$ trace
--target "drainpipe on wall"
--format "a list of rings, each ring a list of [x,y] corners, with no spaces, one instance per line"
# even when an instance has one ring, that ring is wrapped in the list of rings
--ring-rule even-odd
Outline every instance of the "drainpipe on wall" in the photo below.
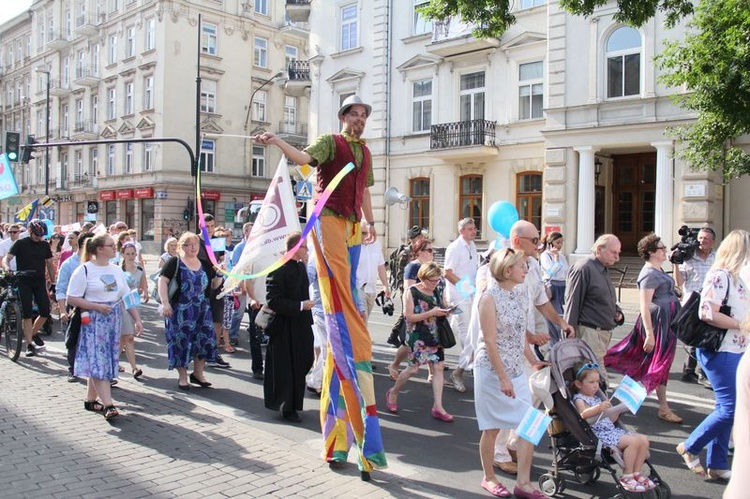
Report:
[[[392,32],[391,28],[392,16],[392,0],[386,0],[386,5],[387,13],[386,18],[387,22],[386,27],[387,32],[386,41],[386,74],[385,89],[386,105],[385,128],[385,146],[384,150],[385,162],[385,187],[391,186],[390,166],[391,136],[391,79],[392,57]],[[389,207],[384,205],[384,234],[385,244],[383,249],[387,250],[389,242]]]

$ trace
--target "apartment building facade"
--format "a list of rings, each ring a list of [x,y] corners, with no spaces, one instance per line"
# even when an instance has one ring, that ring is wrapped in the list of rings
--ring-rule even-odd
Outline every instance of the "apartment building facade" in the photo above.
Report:
[[[0,202],[0,217],[9,221],[18,207],[43,194],[46,186],[56,203],[53,214],[57,224],[84,220],[91,200],[98,203],[97,219],[108,224],[120,219],[138,229],[143,239],[160,242],[169,235],[189,228],[182,211],[195,205],[195,188],[188,152],[178,144],[158,141],[167,136],[181,139],[199,152],[202,175],[202,200],[204,211],[214,213],[220,225],[242,226],[235,213],[252,199],[263,198],[280,158],[278,151],[255,146],[245,137],[266,129],[280,130],[289,140],[302,146],[307,140],[308,95],[291,85],[287,91],[288,69],[309,58],[307,27],[287,20],[284,4],[271,0],[241,1],[89,0],[33,1],[30,10],[0,27],[3,106],[0,129],[34,136],[39,143],[139,139],[143,141],[127,143],[59,146],[50,149],[48,183],[45,152],[36,152],[29,165],[16,164],[16,178],[22,191],[20,197]]]
[[[733,228],[748,228],[748,180],[739,178],[725,185],[718,174],[695,171],[673,156],[677,145],[667,133],[668,127],[688,122],[694,117],[672,103],[671,96],[684,90],[664,87],[652,59],[666,40],[680,39],[684,26],[666,30],[660,15],[639,29],[615,23],[616,1],[598,9],[589,20],[564,13],[556,1],[520,0],[515,8],[516,23],[502,37],[479,40],[470,35],[472,26],[456,18],[437,24],[422,18],[415,9],[426,0],[318,1],[310,13],[312,58],[311,135],[338,129],[335,111],[345,97],[356,92],[374,107],[366,132],[374,156],[376,186],[372,189],[377,226],[391,248],[402,242],[407,228],[415,224],[427,228],[439,247],[455,239],[457,221],[467,215],[476,218],[481,245],[496,238],[485,217],[490,204],[501,199],[515,204],[521,217],[534,223],[543,232],[560,229],[566,237],[565,252],[587,254],[597,234],[613,231],[622,238],[625,253],[634,253],[637,240],[654,230],[668,243],[676,242],[678,227],[712,225],[721,235]],[[386,207],[382,195],[391,185],[412,198],[407,205]],[[333,37],[331,19],[336,23]]]

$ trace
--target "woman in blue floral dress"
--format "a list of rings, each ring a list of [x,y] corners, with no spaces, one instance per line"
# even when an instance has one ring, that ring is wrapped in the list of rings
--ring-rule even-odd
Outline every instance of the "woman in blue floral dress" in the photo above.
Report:
[[[443,306],[441,293],[436,292],[442,273],[440,267],[434,262],[422,264],[417,275],[420,281],[404,292],[404,315],[406,322],[406,343],[410,350],[409,361],[411,365],[400,373],[392,389],[386,391],[386,406],[391,413],[397,413],[397,399],[399,391],[410,377],[418,372],[421,365],[428,364],[432,365],[432,385],[434,400],[431,414],[434,418],[447,422],[453,422],[453,416],[445,412],[442,403],[444,372],[444,352],[437,339],[437,317],[445,317],[451,312]]]
[[[215,361],[217,354],[217,347],[210,305],[210,289],[217,289],[221,284],[221,276],[217,277],[214,269],[208,264],[201,261],[198,257],[200,241],[197,235],[191,232],[184,232],[178,242],[179,256],[172,257],[164,266],[158,284],[158,290],[162,305],[160,310],[165,318],[165,331],[168,353],[168,370],[177,369],[179,374],[178,387],[183,390],[188,390],[191,382],[204,388],[212,385],[205,380],[204,369],[207,361]],[[171,279],[177,279],[178,291],[170,300],[168,294]],[[188,376],[187,368],[192,359],[194,363],[193,373]]]
[[[103,413],[108,420],[119,414],[112,401],[110,382],[118,377],[122,305],[120,299],[130,291],[123,270],[109,261],[115,254],[115,242],[107,233],[88,239],[81,259],[83,263],[72,273],[66,297],[68,305],[80,308],[89,317],[82,321],[74,365],[74,376],[88,378],[87,387],[87,397],[83,407],[87,410]],[[143,328],[138,311],[135,307],[127,311],[133,319],[135,332],[141,335]]]

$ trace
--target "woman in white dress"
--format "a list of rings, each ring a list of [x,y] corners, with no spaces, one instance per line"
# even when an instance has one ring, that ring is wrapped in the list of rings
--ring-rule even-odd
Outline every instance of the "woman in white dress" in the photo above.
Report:
[[[510,491],[497,481],[493,468],[495,440],[499,431],[505,428],[515,429],[523,418],[532,401],[527,378],[524,372],[524,356],[534,368],[540,364],[525,341],[529,302],[524,288],[516,285],[523,283],[528,270],[524,253],[508,248],[495,253],[490,262],[490,271],[493,279],[478,303],[479,317],[482,334],[478,339],[475,361],[475,406],[479,428],[482,432],[480,443],[480,454],[484,475],[481,486],[495,497],[510,497]],[[519,438],[517,445],[518,463],[517,483],[512,493],[519,498],[540,499],[546,497],[531,486],[530,475],[533,447],[530,442]]]

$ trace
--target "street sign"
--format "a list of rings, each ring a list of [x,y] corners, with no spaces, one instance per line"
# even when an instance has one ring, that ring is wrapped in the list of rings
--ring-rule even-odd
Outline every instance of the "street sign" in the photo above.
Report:
[[[297,187],[297,196],[296,196],[298,200],[308,200],[312,198],[312,183],[305,181],[301,181],[303,182],[298,182]]]
[[[56,212],[55,208],[51,207],[47,208],[39,207],[37,213],[38,218],[50,220],[54,222],[56,219]]]
[[[305,164],[296,167],[296,170],[304,181],[306,181],[310,176],[313,172],[313,168],[308,165],[309,164]]]

